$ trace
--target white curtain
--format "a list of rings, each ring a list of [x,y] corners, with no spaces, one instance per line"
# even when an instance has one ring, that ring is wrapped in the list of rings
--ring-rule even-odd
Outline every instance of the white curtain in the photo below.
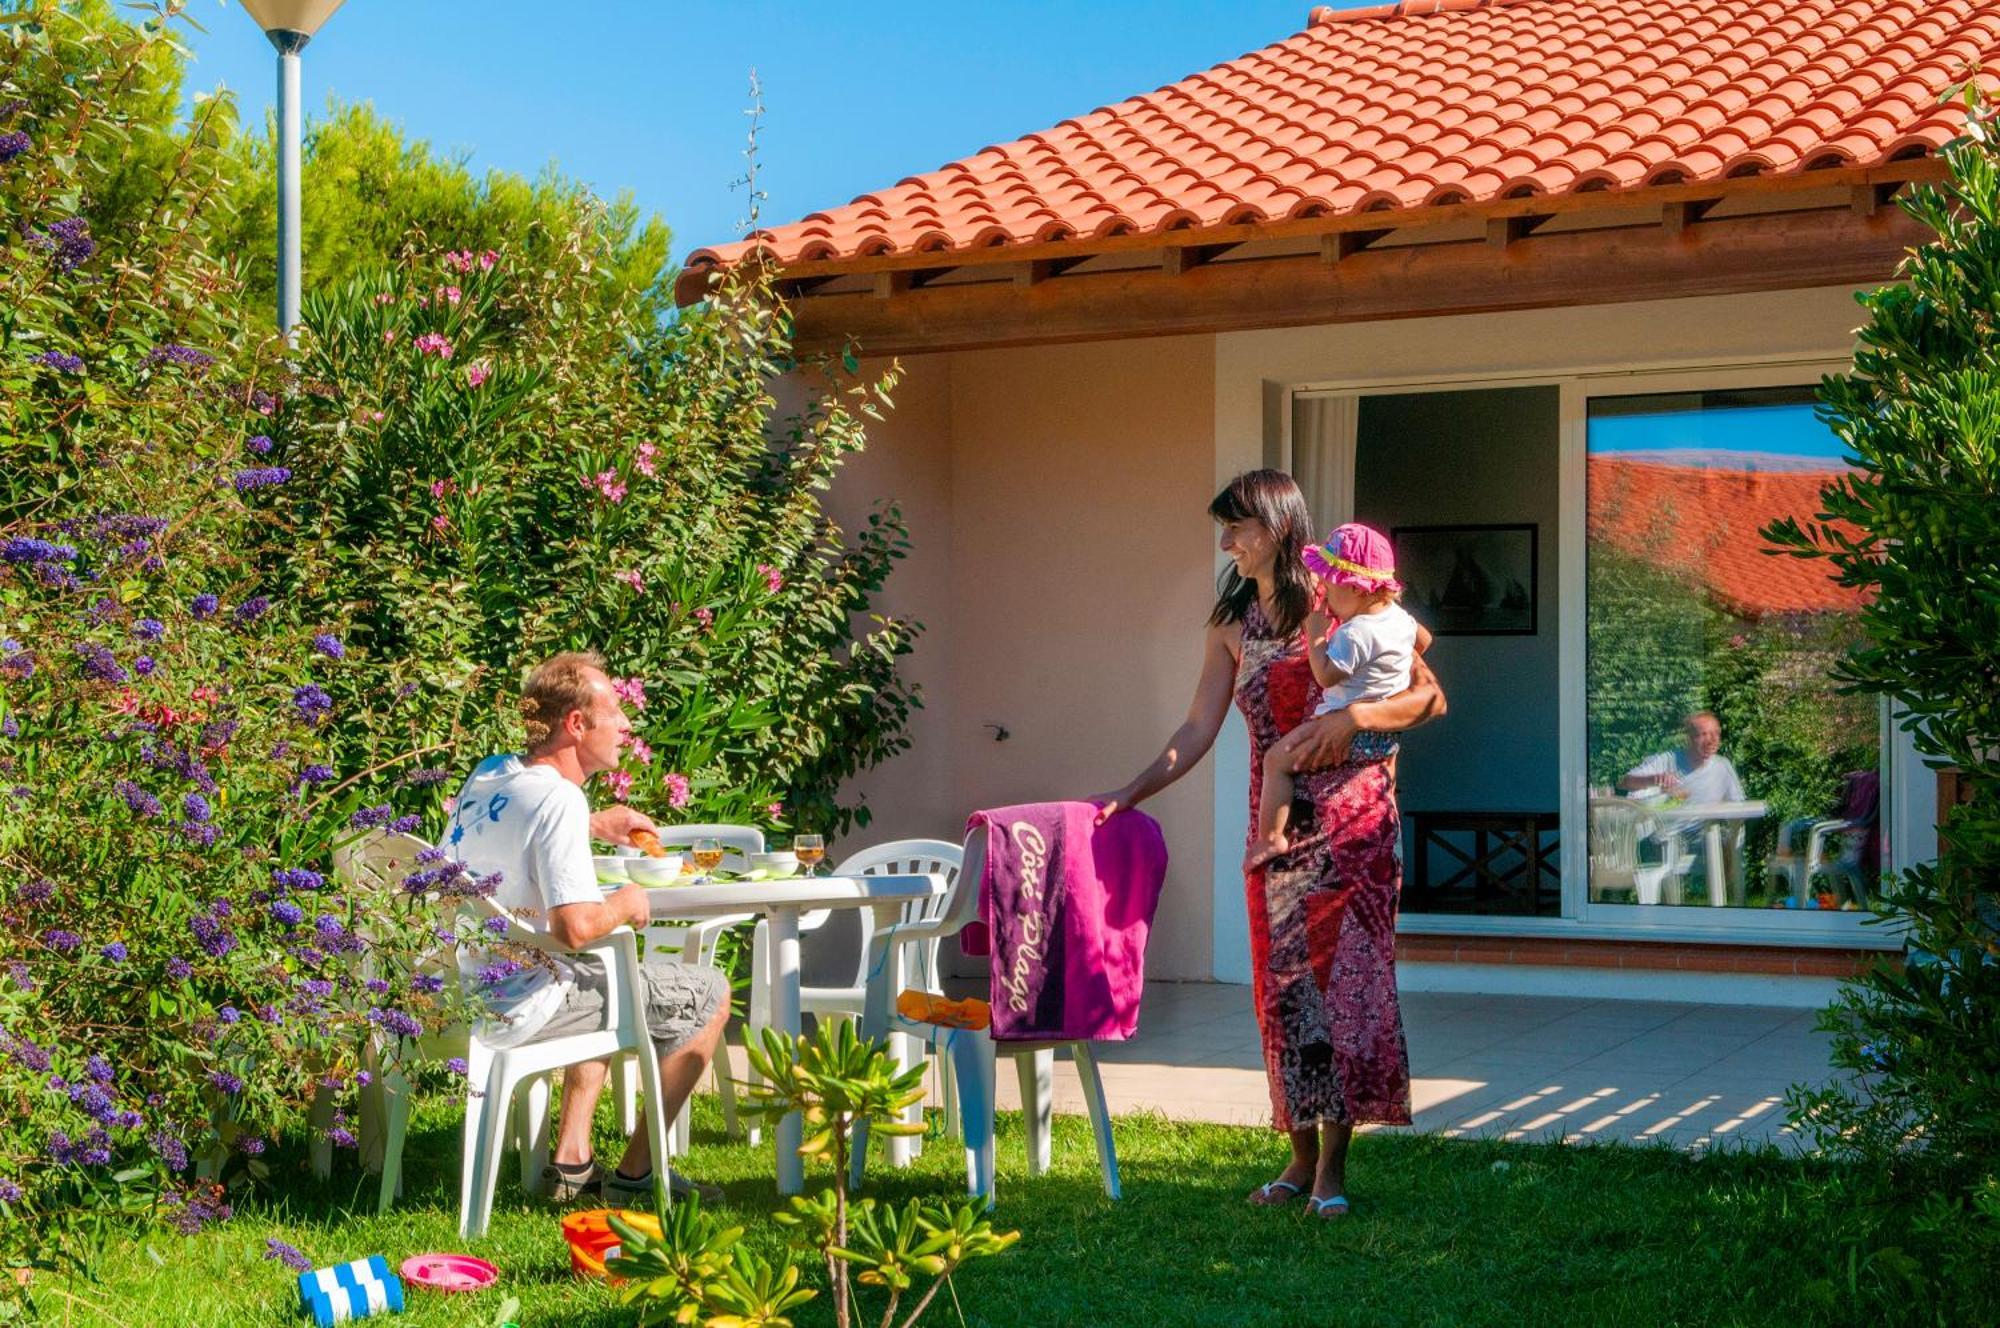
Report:
[[[1299,483],[1315,523],[1315,539],[1353,518],[1355,465],[1359,407],[1359,398],[1351,395],[1332,396],[1297,396],[1293,403],[1291,473]]]

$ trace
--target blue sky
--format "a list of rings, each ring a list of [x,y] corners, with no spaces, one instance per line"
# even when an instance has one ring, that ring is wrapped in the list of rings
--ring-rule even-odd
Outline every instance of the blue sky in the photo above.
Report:
[[[1099,0],[945,4],[881,0],[865,4],[639,0],[348,0],[305,53],[305,105],[311,115],[331,96],[365,102],[444,152],[466,154],[473,165],[535,175],[552,162],[606,196],[626,190],[673,226],[675,255],[736,235],[747,201],[730,183],[742,176],[749,71],[759,72],[766,109],[760,164],[765,220],[782,222],[1178,78],[1301,30],[1311,0]],[[236,0],[193,0],[188,11],[207,31],[188,35],[194,55],[189,94],[225,84],[238,94],[248,118],[267,114],[273,102],[274,53]]]

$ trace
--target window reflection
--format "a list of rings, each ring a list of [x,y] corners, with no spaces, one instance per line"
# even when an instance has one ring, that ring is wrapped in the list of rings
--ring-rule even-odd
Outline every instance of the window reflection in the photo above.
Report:
[[[1861,592],[1834,584],[1822,562],[1768,556],[1759,530],[1782,516],[1814,517],[1822,487],[1849,468],[1838,440],[1815,415],[1813,389],[1801,387],[1595,398],[1588,409],[1587,646],[1590,897],[1598,902],[1719,907],[1855,908],[1872,893],[1879,870],[1879,711],[1870,698],[1841,695],[1833,673],[1838,660],[1860,637]]]

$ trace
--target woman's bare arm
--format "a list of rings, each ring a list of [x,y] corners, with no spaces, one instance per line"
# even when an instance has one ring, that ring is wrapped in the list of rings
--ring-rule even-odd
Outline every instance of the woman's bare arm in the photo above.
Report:
[[[1202,671],[1186,716],[1154,761],[1120,789],[1089,799],[1100,806],[1099,823],[1119,810],[1131,808],[1171,785],[1195,766],[1210,750],[1225,719],[1233,696],[1236,662],[1227,628],[1211,625],[1206,631]]]

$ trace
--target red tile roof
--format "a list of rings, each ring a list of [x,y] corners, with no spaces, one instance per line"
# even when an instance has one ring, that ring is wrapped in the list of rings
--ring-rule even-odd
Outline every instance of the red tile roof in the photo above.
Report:
[[[1366,9],[1315,9],[1305,32],[1155,91],[1078,117],[759,235],[780,263],[1105,236],[1661,184],[1697,184],[1747,174],[1781,174],[1827,166],[1869,166],[1934,151],[1957,133],[1963,114],[1938,99],[1977,62],[2000,63],[2000,0],[1407,0]],[[735,262],[752,247],[745,241],[695,251],[690,266]]]
[[[1714,601],[1728,612],[1747,619],[1789,614],[1857,611],[1867,601],[1863,591],[1835,584],[1824,561],[1769,555],[1758,532],[1764,524],[1790,515],[1809,522],[1818,511],[1821,488],[1838,472],[1822,470],[1729,470],[1662,464],[1625,457],[1591,457],[1587,463],[1587,538],[1593,546],[1607,543],[1625,553],[1676,568],[1705,585]]]

